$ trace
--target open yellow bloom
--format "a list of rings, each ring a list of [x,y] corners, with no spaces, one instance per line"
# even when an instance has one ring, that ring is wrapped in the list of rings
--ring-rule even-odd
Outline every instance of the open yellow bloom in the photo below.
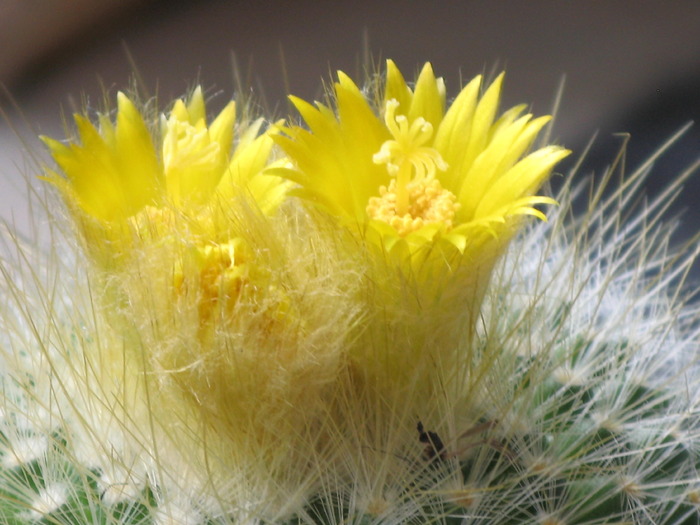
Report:
[[[555,144],[531,151],[535,139],[551,117],[533,118],[521,104],[497,116],[503,74],[482,91],[482,77],[475,77],[448,106],[444,81],[436,77],[429,63],[424,66],[414,85],[410,86],[392,61],[388,61],[384,85],[363,90],[340,71],[331,96],[335,104],[311,103],[291,97],[305,125],[288,125],[272,138],[288,155],[293,166],[270,170],[298,184],[292,192],[337,220],[347,231],[357,235],[366,264],[363,275],[365,288],[359,299],[366,317],[361,331],[348,349],[348,364],[353,376],[344,399],[368,399],[374,421],[387,423],[370,424],[362,419],[363,412],[350,402],[341,419],[358,428],[372,427],[371,436],[390,436],[401,414],[405,414],[408,428],[427,414],[437,413],[436,402],[455,408],[457,399],[469,398],[492,362],[485,358],[483,368],[471,369],[480,352],[473,339],[481,305],[493,267],[526,216],[546,217],[536,206],[555,202],[536,193],[556,164],[570,153]],[[374,444],[378,450],[392,445]]]
[[[420,248],[445,240],[462,253],[479,250],[485,232],[493,236],[512,233],[516,217],[524,215],[545,216],[534,206],[554,202],[551,198],[534,195],[555,164],[570,152],[553,144],[528,153],[538,133],[548,121],[549,117],[532,118],[530,114],[523,115],[525,106],[517,106],[496,117],[503,75],[499,76],[480,97],[482,78],[477,77],[467,84],[446,111],[444,82],[436,77],[429,63],[424,66],[412,90],[393,62],[388,60],[383,99],[376,109],[350,78],[340,71],[334,87],[336,111],[320,103],[313,105],[295,97],[290,97],[309,129],[291,125],[273,139],[282,146],[295,164],[295,168],[274,171],[300,184],[296,193],[320,206],[349,225],[356,224],[390,251],[406,247],[412,255]]]

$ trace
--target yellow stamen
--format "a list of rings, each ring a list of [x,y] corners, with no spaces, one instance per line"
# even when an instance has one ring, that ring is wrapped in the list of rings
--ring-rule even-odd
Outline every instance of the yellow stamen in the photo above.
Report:
[[[378,164],[386,164],[388,173],[395,177],[387,187],[380,187],[380,197],[370,197],[366,210],[370,218],[380,220],[389,224],[402,236],[417,230],[429,223],[442,223],[449,230],[459,205],[454,194],[443,188],[435,176],[437,170],[445,171],[448,167],[437,150],[425,145],[431,138],[433,133],[433,126],[420,116],[410,123],[405,115],[396,115],[399,102],[393,99],[386,102],[385,123],[394,138],[384,142],[379,150],[373,157],[373,161]]]
[[[418,230],[427,224],[442,224],[446,230],[451,229],[454,216],[460,205],[456,201],[456,196],[448,190],[443,188],[438,180],[433,178],[424,178],[418,180],[410,181],[405,187],[407,198],[410,202],[407,212],[401,215],[398,211],[396,186],[398,181],[392,180],[388,187],[382,185],[379,190],[380,196],[370,198],[366,209],[369,217],[386,223],[393,227],[401,237]]]
[[[244,256],[240,240],[236,240],[220,245],[209,245],[199,249],[201,260],[200,286],[203,295],[202,302],[205,308],[223,299],[225,300],[236,299],[240,293],[246,273],[246,257]]]
[[[220,307],[229,308],[233,306],[238,299],[248,279],[248,264],[250,260],[250,255],[241,239],[234,239],[226,243],[196,246],[195,269],[194,276],[191,268],[187,269],[183,265],[184,261],[180,261],[176,264],[173,282],[176,294],[182,297],[192,293],[197,294],[199,303],[199,320],[202,328],[206,328]],[[186,275],[193,276],[195,280],[187,279]]]

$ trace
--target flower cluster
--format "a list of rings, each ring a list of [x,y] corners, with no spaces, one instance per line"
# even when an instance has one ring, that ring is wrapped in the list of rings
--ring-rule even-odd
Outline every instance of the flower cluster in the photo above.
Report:
[[[228,489],[219,493],[219,513],[275,518],[300,509],[289,506],[289,493],[311,493],[328,484],[327,465],[362,451],[332,474],[351,480],[364,469],[367,506],[377,506],[388,486],[410,485],[415,468],[403,459],[367,461],[367,454],[407,452],[417,419],[438,420],[478,381],[470,371],[472,329],[491,270],[526,215],[545,216],[536,206],[554,201],[535,192],[567,151],[555,145],[530,152],[534,139],[549,117],[534,119],[519,106],[496,118],[502,75],[481,94],[481,77],[467,84],[447,110],[444,84],[427,63],[412,88],[392,61],[388,61],[381,99],[371,100],[342,72],[334,89],[335,109],[292,98],[307,126],[236,122],[236,105],[232,101],[209,123],[202,91],[198,87],[187,100],[177,100],[166,115],[151,117],[120,92],[115,122],[101,114],[96,125],[80,114],[75,117],[79,139],[68,144],[44,137],[59,170],[48,169],[46,177],[59,190],[75,222],[88,262],[101,341],[87,342],[69,358],[88,362],[90,373],[79,379],[83,399],[98,400],[108,408],[87,419],[75,442],[105,443],[96,429],[113,427],[120,443],[109,443],[124,464],[137,457],[144,489],[153,475],[143,458],[155,459],[146,442],[157,447],[159,469],[156,486],[165,492],[184,471],[195,495],[214,479]],[[96,465],[114,482],[113,458]],[[89,411],[80,402],[73,402],[75,413]]]
[[[73,261],[57,265],[54,292],[65,300],[32,314],[19,281],[33,281],[39,294],[47,292],[37,272],[5,269],[4,291],[18,299],[2,318],[8,335],[4,353],[11,370],[3,380],[5,405],[14,415],[0,418],[0,459],[8,473],[28,468],[50,474],[14,476],[8,486],[32,478],[32,499],[0,489],[30,510],[12,511],[14,518],[57,522],[254,523],[369,523],[472,518],[476,521],[538,518],[541,523],[567,523],[595,510],[587,500],[570,503],[570,494],[583,491],[591,468],[626,495],[605,458],[628,465],[615,444],[648,443],[666,459],[679,453],[681,444],[656,435],[642,439],[625,432],[627,421],[604,408],[627,414],[640,410],[632,392],[610,393],[601,380],[588,388],[580,377],[620,379],[597,363],[608,346],[594,338],[594,329],[567,329],[563,325],[582,310],[565,305],[587,285],[576,282],[572,291],[557,283],[569,253],[533,233],[515,242],[541,261],[536,269],[504,253],[531,216],[545,221],[544,207],[557,202],[538,192],[554,168],[569,152],[558,145],[533,146],[550,117],[533,117],[520,105],[497,114],[503,74],[490,83],[475,77],[449,104],[444,83],[427,64],[410,84],[392,61],[366,92],[341,72],[325,104],[290,97],[302,120],[241,120],[232,101],[210,120],[200,87],[162,113],[121,92],[114,113],[75,117],[77,137],[66,142],[43,137],[55,162],[42,176],[60,193],[78,240]],[[620,349],[620,365],[626,374],[647,375],[648,368]],[[685,464],[672,489],[692,503],[693,491],[679,480],[692,469]],[[660,384],[643,376],[653,407],[661,406]],[[51,415],[41,429],[21,419],[40,419],[32,405]],[[534,335],[544,326],[560,335],[537,344]],[[536,505],[553,486],[563,487],[542,510]],[[545,282],[553,282],[557,292],[546,298]]]

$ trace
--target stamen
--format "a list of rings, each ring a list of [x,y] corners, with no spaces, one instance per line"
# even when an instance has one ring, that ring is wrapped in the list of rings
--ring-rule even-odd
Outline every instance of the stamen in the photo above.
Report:
[[[436,149],[425,145],[431,139],[433,132],[432,125],[420,116],[409,124],[407,116],[395,114],[400,103],[394,99],[386,102],[385,123],[394,138],[384,142],[379,150],[373,157],[373,161],[378,164],[386,164],[387,172],[394,178],[387,187],[383,186],[379,188],[380,196],[370,198],[366,210],[370,218],[380,220],[389,224],[402,236],[417,230],[430,223],[443,223],[447,229],[451,228],[455,213],[459,207],[454,194],[443,188],[435,176],[437,170],[443,171],[449,168]]]
[[[199,249],[199,253],[202,259],[201,264],[200,283],[203,295],[203,302],[215,302],[221,298],[237,298],[246,275],[246,264],[248,257],[245,256],[240,242],[234,240],[220,245],[208,245]]]
[[[438,180],[424,178],[409,182],[406,187],[408,199],[410,203],[407,211],[403,215],[398,212],[396,191],[397,181],[392,179],[388,187],[382,185],[379,190],[380,197],[370,197],[366,210],[370,218],[384,222],[392,226],[401,237],[418,230],[428,224],[441,223],[447,231],[451,229],[454,216],[460,205],[456,201],[456,196],[448,190],[443,188]]]

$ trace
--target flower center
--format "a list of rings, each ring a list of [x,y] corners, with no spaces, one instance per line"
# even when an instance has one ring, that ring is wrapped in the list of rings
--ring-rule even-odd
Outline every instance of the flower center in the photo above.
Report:
[[[454,194],[443,188],[435,176],[437,170],[444,171],[448,166],[436,149],[425,145],[433,135],[432,125],[420,116],[409,124],[407,117],[403,115],[395,115],[399,102],[393,99],[386,102],[385,123],[394,138],[384,142],[379,151],[372,157],[375,164],[386,164],[387,171],[394,178],[388,186],[379,187],[380,197],[370,197],[366,210],[370,218],[382,221],[392,226],[401,237],[422,228],[425,224],[440,223],[450,230],[455,213],[459,207]]]
[[[203,301],[213,303],[223,298],[230,299],[236,299],[239,295],[247,273],[247,263],[249,258],[240,239],[235,239],[224,244],[218,245],[208,245],[198,249],[201,267],[200,274],[200,284],[203,295]]]
[[[159,208],[148,205],[138,214],[130,219],[141,248],[151,258],[162,261],[163,266],[172,265],[172,279],[171,284],[176,298],[187,301],[196,297],[199,303],[200,322],[204,323],[211,319],[218,306],[232,306],[239,297],[243,288],[248,280],[250,263],[252,259],[251,251],[241,238],[234,238],[222,243],[207,242],[206,230],[211,228],[208,216],[202,215],[192,222],[186,217],[178,215],[169,208]],[[197,231],[200,226],[204,231]]]
[[[204,329],[211,326],[218,312],[229,312],[239,299],[248,281],[249,271],[250,253],[242,240],[237,238],[222,244],[202,245],[197,246],[192,259],[176,261],[174,280],[176,296],[188,302],[188,297],[197,297],[200,327]]]

